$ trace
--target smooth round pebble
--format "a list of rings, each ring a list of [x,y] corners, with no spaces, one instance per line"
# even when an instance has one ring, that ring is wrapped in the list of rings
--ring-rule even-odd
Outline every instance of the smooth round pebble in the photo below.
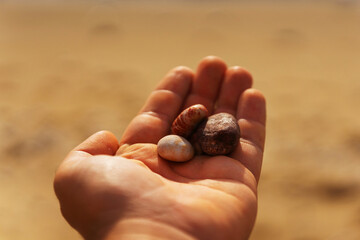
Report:
[[[168,135],[159,140],[159,141],[157,145],[157,150],[159,155],[163,158],[170,161],[179,162],[184,162],[190,160],[194,155],[194,150],[190,142],[183,137],[176,135]]]

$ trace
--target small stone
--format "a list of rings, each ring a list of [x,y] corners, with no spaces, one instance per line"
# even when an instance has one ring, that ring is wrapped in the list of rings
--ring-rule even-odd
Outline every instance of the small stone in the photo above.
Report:
[[[208,115],[208,111],[205,106],[204,106],[200,104],[196,104],[189,107],[182,111],[174,121],[171,128],[172,134],[178,135],[187,138],[193,133],[196,128]]]
[[[197,145],[194,147],[197,149],[201,149],[203,153],[210,155],[224,155],[228,154],[234,150],[238,145],[240,137],[240,129],[234,116],[230,114],[226,113],[219,113],[208,117],[208,119],[200,124],[192,138],[192,142]]]
[[[159,155],[163,158],[170,161],[179,162],[184,162],[190,160],[194,155],[194,150],[190,142],[184,138],[180,136],[174,135],[168,135],[159,140],[159,141],[157,145],[157,150]]]

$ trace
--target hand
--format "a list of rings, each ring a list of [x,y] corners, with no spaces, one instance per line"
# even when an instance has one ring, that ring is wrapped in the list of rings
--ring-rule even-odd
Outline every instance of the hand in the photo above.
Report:
[[[62,214],[72,227],[78,230],[85,239],[247,239],[253,227],[257,210],[257,188],[262,162],[265,134],[265,99],[259,91],[250,88],[253,80],[247,71],[239,67],[228,68],[221,59],[214,57],[207,57],[200,62],[196,74],[186,67],[178,67],[170,71],[151,94],[139,114],[132,120],[119,143],[115,136],[109,132],[103,131],[94,134],[70,152],[57,171],[54,183],[55,192],[60,202]],[[210,113],[225,112],[233,114],[238,120],[242,135],[237,149],[228,156],[197,156],[185,163],[176,163],[167,161],[158,157],[156,144],[158,140],[170,132],[171,123],[181,110],[191,105],[199,103],[205,105]]]

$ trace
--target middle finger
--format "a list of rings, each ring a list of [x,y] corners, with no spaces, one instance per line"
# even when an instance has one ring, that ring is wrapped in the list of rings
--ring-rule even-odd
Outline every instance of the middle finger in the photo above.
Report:
[[[223,60],[217,57],[211,56],[204,58],[199,64],[195,78],[192,87],[191,91],[185,103],[184,108],[188,107],[195,104],[203,104],[208,110],[210,114],[213,112],[214,106],[216,102],[220,87],[222,83],[227,66]]]

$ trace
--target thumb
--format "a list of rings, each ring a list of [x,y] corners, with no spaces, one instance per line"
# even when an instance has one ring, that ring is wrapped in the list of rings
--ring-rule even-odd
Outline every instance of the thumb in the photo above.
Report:
[[[72,150],[75,151],[80,151],[85,152],[92,155],[115,155],[119,147],[119,144],[117,139],[115,135],[112,133],[108,131],[99,131],[88,138],[83,142]]]

